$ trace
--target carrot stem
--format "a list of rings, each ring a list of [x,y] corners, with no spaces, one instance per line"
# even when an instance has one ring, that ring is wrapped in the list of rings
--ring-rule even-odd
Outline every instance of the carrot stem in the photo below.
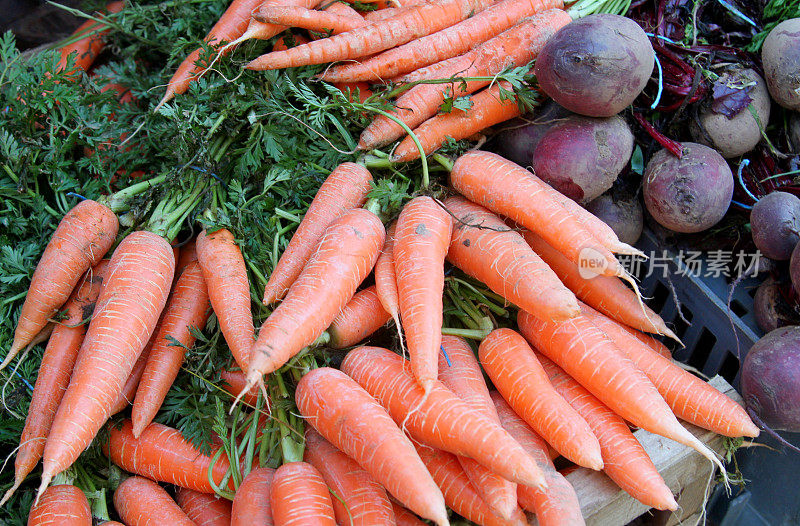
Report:
[[[469,329],[452,328],[444,327],[441,330],[442,334],[445,335],[457,336],[480,341],[487,337],[489,333],[494,329],[489,318],[484,318],[489,321],[489,327],[487,328],[473,330]]]
[[[102,204],[103,204],[116,213],[128,210],[129,200],[133,197],[166,180],[167,175],[161,175],[132,185],[113,194],[104,197],[98,200]]]

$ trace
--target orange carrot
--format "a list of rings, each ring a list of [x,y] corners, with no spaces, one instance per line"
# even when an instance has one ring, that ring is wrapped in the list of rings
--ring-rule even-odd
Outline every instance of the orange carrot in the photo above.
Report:
[[[599,440],[604,461],[604,470],[614,482],[638,500],[649,506],[664,510],[677,510],[677,503],[647,454],[633,435],[625,421],[607,407],[545,356],[539,355],[539,359],[555,389],[584,417]]]
[[[393,500],[391,502],[395,517],[396,526],[425,526],[426,523],[423,522],[411,512]]]
[[[253,13],[253,18],[265,24],[274,24],[300,28],[323,33],[340,34],[368,24],[362,17],[355,18],[326,11],[319,11],[296,6],[262,5],[260,9]]]
[[[90,443],[110,415],[111,406],[118,398],[129,375],[145,344],[151,336],[165,303],[173,277],[175,262],[172,250],[168,242],[156,234],[139,230],[127,236],[115,250],[110,263],[109,275],[104,282],[95,313],[84,340],[69,386],[59,407],[45,446],[41,491],[45,489],[53,476],[70,466]]]
[[[391,504],[384,488],[368,473],[349,457],[334,447],[310,426],[305,432],[306,446],[304,452],[304,460],[316,468],[334,495],[332,501],[337,523],[341,524],[370,526],[375,525],[392,524],[394,520]]]
[[[472,408],[481,412],[496,423],[500,423],[494,406],[489,395],[480,366],[469,344],[464,339],[454,336],[442,335],[442,351],[439,355],[439,380],[449,389]],[[516,485],[495,474],[471,458],[458,456],[458,461],[480,497],[496,515],[510,520],[517,510]]]
[[[340,349],[358,344],[371,335],[387,323],[391,317],[381,304],[373,285],[356,293],[336,317],[328,329],[330,337],[329,347]]]
[[[92,526],[91,510],[87,499],[82,490],[74,486],[65,484],[49,487],[32,507],[28,517],[28,526]]]
[[[473,12],[481,10],[491,0],[435,0],[391,18],[338,35],[284,51],[269,53],[250,62],[246,67],[250,69],[261,70],[277,69],[352,59],[379,52],[440,30],[455,24],[469,17]]]
[[[244,389],[247,383],[246,377],[246,373],[240,370],[233,371],[228,369],[223,369],[221,372],[221,379],[223,382],[222,386],[227,392],[235,397],[238,394]],[[256,388],[252,388],[243,396],[243,402],[254,407],[257,401],[258,391]]]
[[[267,305],[283,298],[302,271],[316,249],[326,229],[336,219],[353,209],[359,208],[365,203],[367,195],[371,189],[372,176],[366,168],[358,164],[347,162],[338,166],[327,178],[315,196],[290,242],[274,269],[265,288],[263,303]]]
[[[654,352],[659,355],[670,360],[673,358],[671,350],[660,341],[649,335],[645,334],[626,325],[622,325],[620,326],[631,335],[636,338],[642,343],[648,347]]]
[[[118,221],[115,214],[108,208],[101,204],[91,200],[84,200],[69,211],[60,222],[45,250],[32,277],[31,284],[21,310],[20,316],[14,335],[12,346],[0,366],[1,371],[21,349],[25,348],[44,327],[48,321],[66,301],[80,278],[91,267],[99,262],[114,242],[118,228]]]
[[[384,309],[391,315],[398,333],[402,348],[403,346],[403,337],[400,323],[399,312],[399,302],[393,252],[396,222],[393,222],[387,230],[385,242],[384,246],[376,262],[374,270],[375,288],[376,293]]]
[[[444,500],[440,490],[432,479],[411,443],[383,408],[360,386],[342,372],[334,369],[324,367],[310,371],[298,383],[295,394],[297,406],[300,412],[317,431],[334,446],[354,460],[406,507],[441,526],[448,524]]]
[[[188,518],[178,505],[171,499],[168,493],[155,482],[146,478],[134,476],[129,478],[122,482],[114,493],[114,505],[118,513],[127,526],[195,526],[194,522]]]
[[[454,216],[454,229],[447,255],[448,260],[467,274],[485,283],[492,290],[525,310],[547,319],[562,320],[577,316],[580,310],[574,294],[561,283],[556,275],[528,245],[520,234],[506,226],[503,220],[488,210],[459,196],[446,199],[444,205]]]
[[[131,420],[124,420],[120,429],[110,425],[110,438],[108,443],[103,446],[104,452],[112,462],[127,471],[155,480],[172,484],[203,493],[215,493],[209,481],[209,470],[213,456],[205,455],[183,438],[178,430],[156,423],[150,424],[137,439],[133,437]],[[219,485],[229,467],[227,456],[224,454],[215,461],[213,468],[214,482]],[[232,480],[228,486],[233,490]]]
[[[271,487],[275,471],[270,468],[255,468],[247,475],[237,490],[233,501],[230,526],[273,526],[273,521],[270,503]]]
[[[263,381],[262,376],[278,369],[301,350],[319,337],[353,296],[357,288],[371,270],[384,242],[384,227],[376,215],[366,209],[354,209],[334,220],[325,232],[316,251],[293,285],[285,299],[265,321],[260,330],[258,339],[252,350],[250,363],[247,374],[249,387]]]
[[[120,394],[117,398],[110,411],[112,415],[119,413],[133,403],[139,383],[144,372],[146,365],[154,339],[151,336],[151,339],[135,363],[130,375],[126,381]],[[156,335],[159,328],[157,324],[154,336]]]
[[[197,262],[192,262],[183,271],[175,284],[161,321],[159,330],[153,344],[141,379],[138,386],[131,415],[134,436],[138,437],[151,422],[160,408],[179,371],[184,359],[185,350],[193,347],[196,337],[191,330],[202,330],[209,315],[208,293],[202,270]]]
[[[276,526],[335,526],[334,512],[328,488],[320,473],[311,465],[304,462],[290,462],[282,465],[276,470],[270,493],[270,503]]]
[[[563,455],[577,464],[597,470],[603,467],[600,445],[586,422],[553,388],[539,362],[523,337],[511,329],[501,328],[493,331],[481,343],[479,350],[480,360],[496,387],[516,413],[522,417],[534,430]]]
[[[61,57],[56,70],[65,70],[68,57],[71,53],[76,53],[74,65],[77,70],[87,71],[91,66],[96,58],[102,51],[105,46],[103,39],[110,29],[106,24],[90,19],[80,25],[68,38],[75,41],[60,48]],[[115,1],[106,5],[104,12],[111,14],[120,12],[124,6],[124,1]],[[97,18],[104,19],[105,15],[99,14]]]
[[[266,40],[270,39],[289,28],[273,24],[267,24],[260,22],[254,18],[250,18],[246,30],[237,38],[220,49],[220,54],[227,53],[229,49],[234,47],[245,41],[252,39]],[[259,5],[296,6],[309,9],[317,7],[323,0],[267,0]],[[303,44],[309,41],[303,37],[299,37]],[[276,45],[272,50],[277,51],[281,49]]]
[[[430,197],[422,196],[414,199],[405,205],[397,221],[393,251],[400,313],[411,360],[412,373],[427,392],[437,378],[437,357],[441,341],[441,329],[443,321],[442,297],[444,286],[444,262],[452,232],[452,222],[450,216]]]
[[[179,275],[192,261],[197,261],[196,240],[195,238],[181,247],[177,258],[176,259],[176,273]]]
[[[184,488],[178,488],[176,496],[177,503],[191,521],[192,521],[198,526],[230,526],[231,522],[231,502],[223,498],[208,494],[198,492]]]
[[[198,259],[208,291],[209,299],[216,315],[221,330],[236,362],[243,370],[247,368],[250,354],[255,338],[255,331],[253,327],[250,293],[246,267],[243,256],[230,231],[223,229],[208,234],[204,229],[199,235],[196,242]]]
[[[401,357],[385,349],[374,347],[360,347],[348,353],[340,368],[369,392],[384,406],[395,421],[399,424],[416,440],[432,447],[472,458],[503,477],[514,482],[539,486],[543,483],[541,473],[532,461],[499,425],[457,397],[437,380],[432,381],[426,394],[407,370],[407,362]]]
[[[359,12],[354,9],[345,1],[335,1],[326,3],[323,7],[322,5],[320,10],[342,16],[345,16],[362,21],[363,25],[364,17]]]
[[[274,43],[272,49],[275,51],[289,49],[290,45],[289,47],[286,37],[279,37]],[[291,34],[291,40],[292,46],[301,45],[305,43],[309,42],[309,40],[301,35],[297,34]]]
[[[548,487],[543,491],[523,485],[518,485],[518,497],[520,505],[528,511],[536,513],[540,526],[583,526],[584,522],[579,501],[574,489],[571,485],[554,467],[548,455],[548,446],[512,409],[498,392],[492,392],[491,396],[503,426],[536,462],[544,474]]]

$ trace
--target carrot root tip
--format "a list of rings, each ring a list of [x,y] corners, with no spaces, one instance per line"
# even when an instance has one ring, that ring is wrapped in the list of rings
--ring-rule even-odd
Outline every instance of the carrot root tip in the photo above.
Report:
[[[49,485],[52,479],[52,475],[45,470],[42,475],[41,483],[39,487],[34,501],[34,505],[38,504],[40,498]]]
[[[0,508],[10,499],[15,492],[20,486],[23,480],[15,480],[13,486],[5,493],[0,501]]]

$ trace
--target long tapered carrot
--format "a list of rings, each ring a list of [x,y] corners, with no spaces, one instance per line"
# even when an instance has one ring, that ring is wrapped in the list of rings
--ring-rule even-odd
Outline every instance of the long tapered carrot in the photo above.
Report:
[[[160,408],[182,365],[186,349],[190,349],[194,344],[196,337],[192,330],[202,330],[209,315],[208,292],[199,263],[193,261],[182,272],[175,285],[169,299],[136,393],[131,416],[134,436],[138,437],[151,422]]]
[[[244,479],[236,492],[232,506],[231,519],[231,526],[270,526],[274,525],[270,504],[270,493],[275,470],[270,468],[255,468]]]
[[[347,162],[338,166],[327,178],[318,191],[286,249],[274,269],[265,288],[263,303],[267,305],[283,298],[302,271],[317,247],[327,227],[336,219],[353,209],[361,207],[365,203],[367,195],[371,189],[372,176],[366,168],[358,164]]]
[[[230,231],[223,229],[208,234],[205,229],[199,234],[196,243],[198,259],[208,291],[209,298],[221,330],[236,362],[243,370],[247,368],[250,352],[255,340],[255,331],[253,325],[249,284],[243,256]]]
[[[151,336],[151,339],[136,361],[132,370],[122,389],[122,391],[111,408],[110,413],[113,415],[118,413],[125,409],[132,404],[135,398],[137,388],[145,369],[152,345],[153,339]],[[154,332],[156,334],[158,330],[158,324]]]
[[[396,526],[423,526],[426,524],[418,518],[418,517],[398,503],[393,500],[391,502],[395,517]]]
[[[209,469],[212,463],[212,456],[205,455],[183,438],[178,430],[156,423],[150,424],[137,439],[133,437],[132,424],[127,418],[119,429],[110,425],[108,444],[103,446],[105,453],[113,463],[128,471],[148,478],[205,493],[215,493],[209,481]],[[215,483],[219,485],[229,467],[229,462],[223,453],[213,465],[213,478]],[[232,480],[229,489],[233,489]]]
[[[163,488],[153,481],[147,478],[134,476],[127,479],[121,483],[114,493],[114,506],[120,516],[127,526],[195,526],[194,522],[190,520],[187,516]]]
[[[176,500],[179,506],[186,515],[192,521],[198,526],[230,526],[231,522],[231,501],[225,499],[214,495],[198,492],[184,488],[178,488],[176,495]]]
[[[384,246],[375,264],[374,270],[375,290],[381,303],[384,308],[391,316],[397,330],[400,341],[401,348],[405,349],[403,335],[400,320],[400,311],[395,268],[394,263],[394,241],[396,226],[396,222],[393,222],[387,229],[386,237]]]
[[[650,459],[623,419],[617,415],[568,375],[559,367],[543,355],[537,355],[555,389],[580,413],[590,426],[600,442],[604,463],[604,470],[615,483],[637,499],[649,506],[664,510],[677,508],[677,504],[672,494]]]
[[[350,6],[350,4],[344,1],[335,1],[331,2],[328,2],[324,5],[320,6],[320,10],[342,16],[346,16],[354,19],[365,20],[361,13]]]
[[[97,202],[88,199],[81,202],[69,211],[61,221],[44,251],[31,280],[31,284],[21,310],[12,345],[0,366],[0,371],[44,328],[48,321],[66,301],[80,278],[91,267],[99,262],[114,242],[118,228],[118,221],[115,214],[107,207]]]
[[[562,320],[577,316],[580,310],[574,294],[562,284],[558,277],[526,243],[520,234],[506,226],[503,220],[490,211],[459,196],[446,199],[443,204],[454,216],[454,229],[447,255],[448,260],[463,271],[485,283],[489,288],[523,309],[548,319]]]
[[[444,261],[452,234],[452,222],[450,216],[430,197],[422,196],[414,199],[405,205],[397,221],[393,250],[400,314],[411,360],[411,366],[414,376],[427,392],[430,385],[437,380],[437,355],[439,351],[443,318],[442,296],[444,287]]]
[[[743,407],[707,383],[678,366],[671,360],[656,353],[616,322],[583,304],[581,313],[586,316],[614,342],[652,382],[678,418],[725,436],[734,437],[744,436],[755,437],[759,435],[759,429],[752,421]]]
[[[110,262],[109,274],[103,285],[94,316],[86,335],[68,388],[56,414],[45,448],[41,490],[45,489],[53,476],[70,466],[88,445],[111,414],[110,409],[121,393],[124,385],[145,345],[150,338],[165,304],[173,278],[175,263],[173,252],[168,242],[156,234],[139,230],[127,236],[115,250]]]
[[[614,342],[593,323],[591,319],[583,314],[568,321],[555,323],[541,320],[521,310],[518,315],[518,325],[523,335],[534,347],[559,365],[589,391],[621,417],[637,426],[693,448],[724,470],[716,455],[679,423],[670,408],[647,377]]]
[[[87,499],[82,490],[72,485],[60,484],[48,488],[30,510],[27,522],[28,526],[92,526],[91,510]]]
[[[321,474],[310,464],[303,462],[290,462],[282,465],[276,470],[270,493],[270,504],[276,526],[303,526],[307,525],[334,526],[336,523],[330,494]]]
[[[499,425],[457,397],[437,380],[432,381],[427,394],[407,370],[407,361],[388,350],[376,347],[360,347],[347,354],[340,369],[350,376],[379,401],[384,406],[395,421],[406,429],[414,439],[432,447],[472,458],[506,479],[519,483],[525,483],[536,486],[542,485],[542,475],[533,462]]]
[[[397,99],[393,115],[413,129],[435,115],[447,94],[454,96],[472,93],[489,84],[493,76],[510,66],[522,66],[534,58],[553,34],[571,21],[570,17],[561,9],[551,9],[525,19],[467,53],[448,62],[447,66],[436,72],[439,79],[452,76],[469,77],[483,77],[487,79],[440,84],[421,84],[413,87]],[[359,139],[359,149],[371,149],[390,142],[405,135],[404,129],[398,122],[380,114],[362,133]],[[515,105],[512,100],[510,107],[499,106],[493,113],[500,111],[510,114]]]
[[[277,69],[352,59],[379,52],[440,30],[455,24],[491,3],[490,0],[435,0],[385,20],[364,26],[342,34],[316,41],[284,51],[269,53],[257,58],[245,66],[249,69],[262,70]]]
[[[523,337],[511,329],[501,328],[493,331],[480,343],[479,356],[484,368],[497,388],[517,414],[521,416],[534,430],[563,455],[577,464],[597,470],[603,467],[600,445],[587,423],[553,388],[535,355]]]
[[[391,315],[383,308],[373,285],[356,293],[336,317],[328,329],[330,337],[329,347],[339,349],[358,344],[388,322]]]
[[[661,317],[646,305],[642,306],[635,293],[618,278],[611,276],[595,276],[588,279],[582,277],[578,265],[554,248],[541,237],[530,231],[524,231],[523,235],[526,241],[554,271],[562,282],[575,293],[578,298],[609,316],[625,324],[637,329],[677,338],[666,325]]]
[[[536,462],[544,474],[548,487],[544,491],[522,485],[518,485],[518,494],[519,504],[527,510],[535,513],[540,526],[581,526],[585,524],[578,498],[572,485],[555,468],[548,454],[548,445],[512,409],[498,392],[492,392],[491,397],[502,425]]]
[[[301,350],[320,336],[355,293],[357,288],[373,267],[384,241],[385,233],[383,225],[376,215],[366,209],[355,209],[346,213],[334,221],[324,233],[317,249],[283,301],[262,325],[258,339],[252,350],[248,374],[248,387],[263,381],[261,376],[275,371]]]
[[[354,460],[391,494],[407,507],[422,517],[430,519],[440,526],[448,524],[444,500],[440,490],[430,476],[410,441],[373,397],[343,372],[329,368],[318,368],[307,373],[298,383],[295,394],[297,406],[304,418],[331,444]]]
[[[458,397],[474,409],[481,411],[484,415],[499,424],[497,413],[489,395],[480,366],[469,344],[463,338],[447,335],[442,335],[442,351],[439,355],[439,380]],[[471,458],[458,456],[458,460],[472,484],[474,488],[493,513],[503,518],[511,519],[517,509],[516,484],[497,475]]]
[[[90,19],[79,26],[69,38],[75,41],[60,48],[61,57],[56,70],[62,70],[66,68],[69,54],[76,53],[74,65],[78,69],[86,71],[90,68],[96,58],[102,51],[105,46],[104,39],[105,35],[109,33],[110,29],[107,25]],[[124,1],[114,1],[105,6],[105,14],[119,13],[124,7]],[[99,19],[105,18],[101,13]]]
[[[385,489],[367,472],[348,456],[337,449],[312,428],[308,427],[305,434],[304,460],[313,466],[319,471],[328,487],[334,493],[332,500],[337,524],[373,526],[394,524],[394,513]]]
[[[330,32],[334,34],[340,34],[364,26],[368,23],[361,16],[357,19],[326,11],[319,11],[296,6],[264,5],[253,13],[253,18],[263,23],[282,25],[301,28],[319,32]]]

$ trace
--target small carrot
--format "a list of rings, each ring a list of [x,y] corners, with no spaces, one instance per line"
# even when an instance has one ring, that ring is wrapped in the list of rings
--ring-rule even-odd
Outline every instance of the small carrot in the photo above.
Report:
[[[232,507],[230,526],[273,526],[273,521],[270,500],[271,487],[274,476],[275,470],[266,467],[253,469],[244,479],[236,492]]]
[[[395,517],[396,526],[425,526],[426,523],[422,521],[414,514],[393,500],[391,502]]]
[[[328,488],[320,473],[310,464],[303,462],[290,462],[282,465],[276,470],[270,493],[270,504],[276,526],[302,526],[306,525],[335,526],[334,512]]]
[[[117,398],[110,411],[112,415],[116,414],[126,409],[129,405],[133,403],[139,383],[144,372],[151,348],[154,341],[152,337],[136,361],[132,370],[122,389],[122,391]],[[157,334],[158,324],[154,332],[154,336]]]
[[[50,486],[32,507],[28,517],[28,526],[92,526],[92,515],[88,501],[82,490],[74,486],[66,484]]]
[[[143,477],[134,476],[128,478],[120,484],[114,493],[114,506],[120,516],[127,526],[195,526],[194,522],[190,520],[164,489],[155,482]]]
[[[186,515],[192,521],[198,526],[231,526],[231,502],[223,498],[210,494],[198,492],[184,488],[178,488],[176,495],[176,499],[179,506]]]
[[[323,33],[340,34],[368,24],[361,16],[357,19],[326,11],[319,11],[296,6],[264,5],[253,13],[253,18],[263,23],[268,24],[284,25],[290,27],[295,27]]]
[[[220,374],[223,382],[222,387],[230,394],[235,397],[244,389],[247,383],[245,371],[237,370],[223,369]],[[243,396],[243,402],[254,407],[257,401],[258,391],[256,388],[252,388]]]
[[[385,311],[375,291],[375,286],[371,286],[356,293],[336,317],[328,329],[330,337],[329,347],[340,349],[358,344],[371,335],[388,322],[390,318],[389,313]]]
[[[446,526],[448,522],[443,496],[422,462],[412,444],[382,407],[361,387],[344,373],[335,369],[323,367],[311,371],[303,376],[297,386],[295,396],[298,409],[309,424],[334,446],[354,460],[406,507],[423,517],[432,520],[439,526]]]
[[[102,51],[105,46],[104,37],[109,33],[110,29],[106,24],[89,19],[78,27],[69,37],[73,42],[60,48],[61,57],[56,70],[62,70],[66,68],[69,54],[76,53],[74,65],[77,70],[87,71],[91,66],[96,58]],[[106,15],[120,12],[124,6],[124,1],[115,1],[106,5],[104,10]],[[106,16],[102,14],[97,17],[102,19]]]
[[[398,333],[401,345],[404,348],[402,332],[399,315],[399,302],[393,251],[396,226],[396,222],[393,222],[387,230],[385,242],[384,246],[375,264],[374,270],[375,288],[376,293],[384,309],[391,315]]]
[[[289,36],[291,40],[287,41],[287,37],[281,37],[276,40],[273,45],[273,50],[275,51],[288,49],[293,46],[298,45],[309,42],[309,40],[301,35],[297,34],[291,34]]]
[[[252,39],[267,40],[272,38],[289,28],[283,26],[263,23],[251,17],[246,29],[240,36],[221,48],[220,49],[220,54],[227,53],[231,49],[245,41]],[[318,6],[323,0],[267,0],[259,5],[266,5],[275,6],[296,6],[308,9],[312,9]],[[275,45],[272,51],[278,51],[282,49]],[[301,36],[302,44],[309,41]],[[285,46],[283,49],[289,49]]]

